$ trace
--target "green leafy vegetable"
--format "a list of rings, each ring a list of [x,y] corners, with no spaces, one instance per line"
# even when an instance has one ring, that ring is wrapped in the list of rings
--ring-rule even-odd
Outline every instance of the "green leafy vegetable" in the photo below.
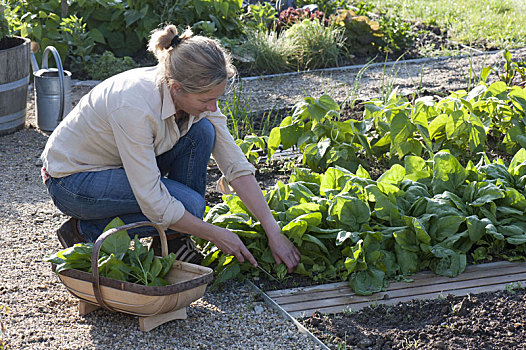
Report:
[[[100,276],[151,286],[162,286],[170,284],[162,278],[170,271],[175,260],[175,254],[171,253],[164,257],[160,257],[154,256],[153,250],[149,250],[136,236],[133,241],[133,248],[130,247],[131,240],[126,230],[110,235],[103,243],[99,253],[98,268]],[[44,258],[44,261],[49,261],[56,265],[56,273],[69,269],[75,269],[92,273],[91,260],[93,249],[93,243],[79,243],[71,247],[60,251]],[[121,219],[117,217],[113,220],[105,227],[104,231],[124,225]]]
[[[396,163],[376,181],[370,179],[362,168],[355,174],[343,168],[333,166],[318,174],[302,168],[295,168],[287,184],[279,183],[266,193],[268,203],[283,232],[300,249],[301,263],[295,273],[322,281],[346,280],[357,294],[370,294],[386,288],[389,280],[406,276],[428,268],[441,275],[454,277],[465,270],[469,254],[477,261],[499,258],[510,259],[525,259],[526,245],[526,206],[525,175],[526,149],[518,152],[508,167],[500,160],[490,162],[484,155],[476,165],[470,162],[464,167],[450,152],[437,152],[427,161],[415,155],[406,156],[403,166]],[[239,228],[238,234],[264,269],[275,272],[277,278],[286,278],[285,268],[276,266],[265,235],[259,224],[234,197],[225,197],[226,202],[211,209],[206,220],[224,227]],[[208,265],[215,261],[222,281],[246,272],[259,273],[246,263],[240,264],[233,258],[228,259],[211,244],[207,258]]]

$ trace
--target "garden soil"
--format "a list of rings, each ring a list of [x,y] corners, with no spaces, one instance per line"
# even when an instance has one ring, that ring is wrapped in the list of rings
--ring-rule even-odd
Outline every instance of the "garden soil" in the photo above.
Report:
[[[78,316],[76,298],[69,294],[53,273],[49,264],[42,261],[43,257],[58,250],[60,246],[54,232],[66,218],[53,206],[40,179],[40,156],[49,135],[36,129],[33,96],[29,93],[26,128],[0,138],[0,255],[2,259],[0,266],[0,336],[11,349],[168,349],[319,349],[312,340],[296,331],[295,326],[268,307],[243,284],[231,283],[216,291],[206,291],[205,296],[188,307],[188,320],[170,322],[147,333],[140,332],[137,317],[100,310],[84,316]],[[388,308],[378,307],[351,314],[332,316],[317,315],[303,322],[335,349],[335,338],[350,339],[348,348],[381,349],[395,348],[478,349],[523,349],[526,308],[523,290],[512,293],[495,293],[466,297],[448,297],[427,302],[406,303]],[[415,63],[400,62],[395,66],[371,67],[364,71],[355,90],[359,69],[308,73],[242,81],[242,96],[253,110],[263,111],[273,108],[289,108],[306,95],[317,97],[327,93],[340,102],[353,96],[362,100],[380,96],[382,86],[416,91],[426,89],[445,92],[465,88],[470,75],[489,65],[502,69],[502,53],[460,58],[451,58]],[[279,180],[287,181],[288,171],[264,168],[258,171],[260,186],[267,188]],[[220,175],[212,170],[206,195],[211,205],[220,200],[220,194],[215,191],[214,182]],[[74,104],[94,86],[83,82],[72,87]],[[526,60],[526,48],[512,52],[515,60]]]
[[[418,300],[393,306],[381,305],[373,305],[355,313],[349,312],[332,315],[323,315],[319,313],[301,321],[308,329],[332,349],[373,349],[377,350],[398,349],[432,349],[511,350],[526,349],[526,293],[524,289],[515,289],[511,287],[504,291],[456,297],[449,295],[436,299],[423,301]]]

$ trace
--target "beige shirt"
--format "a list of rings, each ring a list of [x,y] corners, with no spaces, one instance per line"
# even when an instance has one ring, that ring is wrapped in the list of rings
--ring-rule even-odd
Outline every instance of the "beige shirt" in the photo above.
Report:
[[[78,104],[52,133],[41,156],[44,166],[52,177],[58,178],[80,172],[99,171],[123,167],[126,173],[134,194],[143,213],[149,220],[160,225],[166,229],[181,218],[185,210],[181,202],[172,197],[161,181],[161,175],[156,163],[156,156],[168,151],[186,134],[192,125],[203,118],[207,118],[214,126],[216,134],[212,154],[224,176],[218,186],[226,193],[229,182],[243,175],[254,174],[255,170],[238,147],[228,130],[225,116],[219,111],[202,113],[198,116],[189,116],[188,122],[179,127],[175,121],[176,110],[168,88],[165,84],[158,84],[158,67],[136,68],[103,81],[82,98]]]

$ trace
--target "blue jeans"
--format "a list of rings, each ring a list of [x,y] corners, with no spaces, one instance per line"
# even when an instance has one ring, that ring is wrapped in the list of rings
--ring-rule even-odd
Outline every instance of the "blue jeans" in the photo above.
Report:
[[[76,173],[62,178],[51,178],[45,183],[56,207],[65,214],[79,219],[79,232],[90,242],[94,242],[109,222],[118,216],[127,224],[140,221],[149,221],[142,213],[133,193],[125,172],[123,168],[100,171]],[[171,195],[182,203],[187,211],[199,218],[203,217],[206,205],[204,199],[206,188],[207,167],[215,139],[215,129],[208,119],[203,119],[191,127],[188,133],[180,139],[176,145],[169,151],[156,157],[157,165],[161,173],[161,180]],[[131,236],[138,235],[142,237],[157,235],[156,228],[148,226],[135,229],[129,231]],[[171,230],[166,230],[167,235],[175,232]]]

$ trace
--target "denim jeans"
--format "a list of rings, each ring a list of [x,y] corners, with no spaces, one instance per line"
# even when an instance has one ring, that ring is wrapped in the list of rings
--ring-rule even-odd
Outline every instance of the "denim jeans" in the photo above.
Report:
[[[60,211],[69,216],[79,218],[79,232],[90,242],[94,242],[101,233],[107,224],[117,216],[127,224],[140,221],[149,221],[142,213],[123,168],[109,170],[77,173],[61,178],[51,178],[47,181],[46,185],[54,203]],[[176,145],[169,151],[156,157],[157,165],[161,173],[161,180],[173,197],[182,203],[187,211],[199,218],[203,217],[206,205],[204,199],[206,188],[207,167],[215,139],[215,129],[208,119],[203,119],[191,127],[188,133],[180,139]],[[157,235],[156,229],[149,226],[133,229],[128,232],[133,236],[137,234],[141,237]],[[171,229],[165,233],[175,233]]]

